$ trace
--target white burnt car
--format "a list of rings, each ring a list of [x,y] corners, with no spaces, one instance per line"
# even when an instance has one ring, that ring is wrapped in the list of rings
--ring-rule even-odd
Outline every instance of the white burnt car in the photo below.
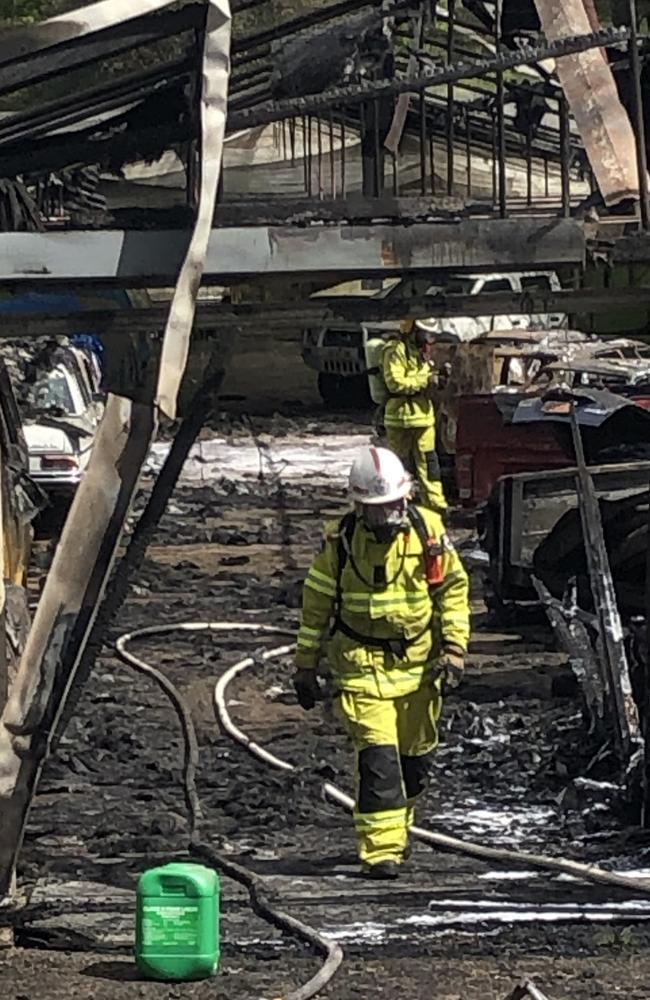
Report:
[[[88,464],[95,436],[103,411],[103,404],[95,368],[84,351],[73,347],[66,347],[57,352],[54,365],[39,376],[33,392],[33,409],[23,426],[29,454],[29,470],[31,476],[52,499],[66,499],[72,496]]]

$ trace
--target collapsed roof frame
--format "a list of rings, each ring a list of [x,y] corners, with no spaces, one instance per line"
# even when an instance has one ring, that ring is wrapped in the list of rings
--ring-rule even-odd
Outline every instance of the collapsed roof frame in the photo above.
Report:
[[[498,4],[496,19],[478,3],[465,5],[469,17],[461,17],[457,0],[449,0],[446,10],[422,1],[408,4],[382,5],[383,22],[396,18],[389,32],[396,41],[394,61],[402,76],[402,95],[409,91],[405,84],[416,65],[421,70],[427,61],[439,62],[436,52],[442,57],[443,69],[420,87],[419,99],[410,106],[405,131],[421,139],[421,161],[426,159],[424,138],[447,138],[447,158],[452,160],[454,139],[476,149],[483,132],[483,147],[489,150],[492,131],[492,145],[501,153],[530,161],[532,156],[557,163],[583,149],[578,135],[569,135],[568,121],[541,129],[539,120],[523,134],[520,123],[504,110],[504,102],[550,99],[559,103],[558,117],[566,117],[561,86],[552,84],[550,75],[531,59],[520,60],[536,68],[541,84],[529,87],[529,81],[504,80],[504,71],[521,64],[515,56],[502,68],[498,62],[482,73],[469,39],[482,40],[483,46],[497,57],[504,51],[500,30],[503,3]],[[271,67],[266,60],[269,51],[251,53],[250,48],[242,53],[247,63],[252,59],[256,67],[234,75],[231,90],[232,97],[229,130],[253,126],[298,115],[325,115],[355,128],[354,115],[362,115],[364,105],[370,109],[366,117],[373,115],[372,108],[390,92],[384,80],[364,85],[362,99],[357,87],[334,87],[314,101],[311,94],[296,98],[293,106],[286,101],[270,101]],[[462,81],[462,89],[478,92],[484,108],[471,108],[472,102],[460,98],[454,83]],[[589,24],[577,31],[563,31],[561,40],[570,44],[566,52],[580,51],[571,47],[571,39],[589,32]],[[306,27],[306,22],[296,19],[279,26],[289,35]],[[339,5],[335,4],[321,11],[322,20],[339,15]],[[412,40],[407,25],[394,16],[399,7],[410,16]],[[479,86],[482,79],[494,73],[493,90]],[[419,194],[426,194],[424,169]],[[451,194],[451,170],[448,170],[447,194]],[[581,169],[589,169],[584,153],[581,157]],[[438,99],[432,91],[436,85],[443,91]],[[623,41],[627,34],[621,30],[618,40]],[[492,104],[491,114],[486,111],[485,104]],[[531,45],[520,50],[529,55]],[[546,54],[540,46],[538,60]],[[466,66],[472,67],[472,73],[464,73]],[[490,117],[499,119],[495,126]],[[431,194],[435,194],[433,177]]]
[[[494,24],[492,35],[471,11],[465,20],[459,14],[457,1],[449,4],[433,33],[425,24],[424,12],[437,7],[421,0],[370,0],[357,6],[349,0],[339,0],[297,17],[234,37],[235,70],[227,132],[283,121],[295,129],[298,116],[329,122],[348,135],[376,130],[365,142],[384,160],[377,110],[399,95],[412,95],[403,129],[420,144],[419,195],[453,194],[454,155],[467,158],[466,198],[473,200],[471,157],[495,158],[492,202],[502,216],[539,202],[547,213],[555,210],[559,195],[549,196],[549,168],[560,173],[559,213],[570,215],[575,156],[581,176],[592,176],[579,136],[570,133],[568,113],[561,89],[550,84],[548,74],[541,73],[544,100],[557,101],[557,124],[540,122],[524,136],[510,110],[513,97],[525,91],[520,82],[503,78],[509,69],[538,65],[540,59],[625,42],[627,30],[616,29],[559,39],[547,45],[504,50]],[[173,147],[187,167],[187,204],[192,205],[196,119],[176,109],[180,94],[196,86],[196,43],[189,42],[183,54],[146,70],[133,73],[0,122],[0,176],[36,178],[45,171],[66,171],[71,161],[83,163],[92,154],[99,169],[118,171],[122,163],[154,159]],[[395,38],[406,39],[410,22],[414,44],[396,49],[396,66],[401,78],[330,88],[321,93],[282,100],[265,100],[269,82],[255,78],[274,64],[267,59],[276,41],[301,38],[332,25],[343,25],[360,11],[374,12]],[[44,25],[22,30],[24,61],[17,69],[14,44],[9,55],[0,44],[0,95],[18,82],[32,83],[110,53],[122,53],[175,32],[190,37],[199,31],[205,11],[200,2],[152,17],[133,17],[127,31],[117,26],[83,52],[67,41],[41,52]],[[426,70],[409,78],[407,53],[432,54],[436,46],[444,52],[446,65]],[[525,190],[507,205],[505,159],[521,173],[521,163],[526,163]],[[472,30],[494,56],[489,59],[453,61],[467,52],[467,32]],[[446,147],[446,178],[437,179],[433,153],[434,139]],[[372,198],[390,190],[390,178],[377,170],[374,185],[363,193]],[[392,152],[392,195],[404,188],[399,157]],[[478,89],[483,108],[460,97],[460,91]],[[240,4],[236,11],[263,11],[269,0]],[[412,165],[405,189],[414,194],[418,184]],[[147,109],[162,119],[148,128]],[[236,69],[244,73],[243,89],[238,89]],[[315,154],[309,123],[310,164]],[[318,184],[318,200],[331,196]],[[90,216],[90,226],[102,225],[102,218]],[[340,196],[348,196],[341,175]],[[538,174],[533,197],[533,169]],[[311,179],[305,193],[313,195]]]

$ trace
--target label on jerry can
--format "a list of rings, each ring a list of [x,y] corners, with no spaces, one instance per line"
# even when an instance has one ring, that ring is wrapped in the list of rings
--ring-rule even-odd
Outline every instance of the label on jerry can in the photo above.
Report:
[[[195,905],[162,905],[147,905],[143,906],[142,923],[143,946],[148,947],[164,944],[192,948],[196,948],[199,943],[199,907]]]

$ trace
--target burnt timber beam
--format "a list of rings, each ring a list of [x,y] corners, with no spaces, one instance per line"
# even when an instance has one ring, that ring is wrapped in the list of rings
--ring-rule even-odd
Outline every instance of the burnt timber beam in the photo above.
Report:
[[[408,226],[347,226],[218,228],[211,231],[205,263],[204,281],[227,283],[238,277],[288,275],[381,275],[466,269],[511,270],[550,268],[564,264],[584,265],[586,249],[582,225],[571,219],[524,219],[516,220],[466,220],[452,224],[418,223]],[[7,283],[41,281],[45,284],[99,282],[149,286],[173,284],[187,249],[187,234],[181,231],[132,231],[118,230],[37,234],[13,232],[0,235],[0,282]]]
[[[355,192],[345,197],[319,201],[306,197],[271,200],[267,197],[249,197],[220,203],[218,213],[218,225],[226,227],[256,225],[308,225],[313,222],[366,223],[394,221],[407,223],[433,221],[446,221],[457,222],[462,218],[474,214],[486,215],[486,204],[457,197],[438,196],[434,197],[386,195],[380,198],[368,197]]]
[[[39,603],[18,672],[0,722],[0,897],[8,892],[36,782],[49,751],[49,745],[78,666],[79,656],[93,623],[110,569],[114,562],[123,527],[140,474],[157,426],[152,407],[110,395],[88,467],[79,487],[56,550],[43,595]]]
[[[146,554],[147,549],[174,490],[190,450],[211,412],[225,373],[221,370],[209,374],[192,399],[187,409],[187,414],[173,440],[161,470],[154,483],[145,507],[131,534],[126,551],[112,575],[88,637],[71,690],[71,694],[64,707],[52,744],[55,751],[68,723],[74,714],[83,685],[89,680],[95,663],[105,645],[110,626],[126,600],[130,588]]]
[[[614,732],[628,788],[638,773],[643,770],[645,749],[640,727],[638,710],[634,701],[622,625],[618,608],[610,563],[606,546],[598,498],[592,477],[586,463],[581,432],[573,405],[570,412],[572,437],[576,460],[579,508],[592,597],[598,624],[598,653],[602,660],[608,687],[608,703],[613,716]]]
[[[557,61],[556,69],[567,103],[573,115],[601,193],[607,205],[615,204],[627,198],[638,197],[639,183],[637,167],[635,137],[630,120],[620,100],[611,68],[602,50],[593,49],[579,53],[574,52]],[[582,0],[534,0],[544,33],[552,41],[598,28],[595,10],[592,19]]]
[[[554,598],[546,586],[536,577],[532,575],[532,583],[544,608],[557,640],[564,652],[568,655],[571,667],[580,685],[589,720],[589,732],[601,732],[604,728],[606,689],[606,679],[603,675],[602,663],[591,643],[588,630],[581,618],[575,595],[575,581],[562,602]]]

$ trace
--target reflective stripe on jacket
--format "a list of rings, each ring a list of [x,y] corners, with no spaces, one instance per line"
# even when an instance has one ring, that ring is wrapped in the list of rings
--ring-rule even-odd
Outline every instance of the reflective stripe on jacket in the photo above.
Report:
[[[442,641],[452,642],[465,650],[469,637],[468,579],[459,557],[444,531],[440,517],[432,511],[418,507],[430,536],[441,540],[443,550],[440,559],[443,582],[430,591],[426,579],[422,543],[413,529],[388,544],[378,542],[362,523],[357,523],[351,541],[351,556],[346,560],[341,579],[341,618],[352,630],[368,638],[416,640],[407,645],[403,658],[380,648],[364,644],[337,631],[329,639],[330,625],[335,613],[337,591],[339,523],[329,524],[323,549],[314,560],[305,580],[301,621],[298,635],[296,661],[298,668],[316,668],[322,646],[327,642],[327,653],[334,680],[339,689],[361,692],[383,698],[399,697],[417,689],[432,669]],[[386,582],[374,584],[375,578]]]
[[[422,358],[410,334],[409,337],[388,341],[382,356],[382,368],[384,381],[388,390],[392,394],[385,405],[384,424],[388,427],[420,427],[433,425],[434,419],[433,403],[426,394],[432,368]]]

